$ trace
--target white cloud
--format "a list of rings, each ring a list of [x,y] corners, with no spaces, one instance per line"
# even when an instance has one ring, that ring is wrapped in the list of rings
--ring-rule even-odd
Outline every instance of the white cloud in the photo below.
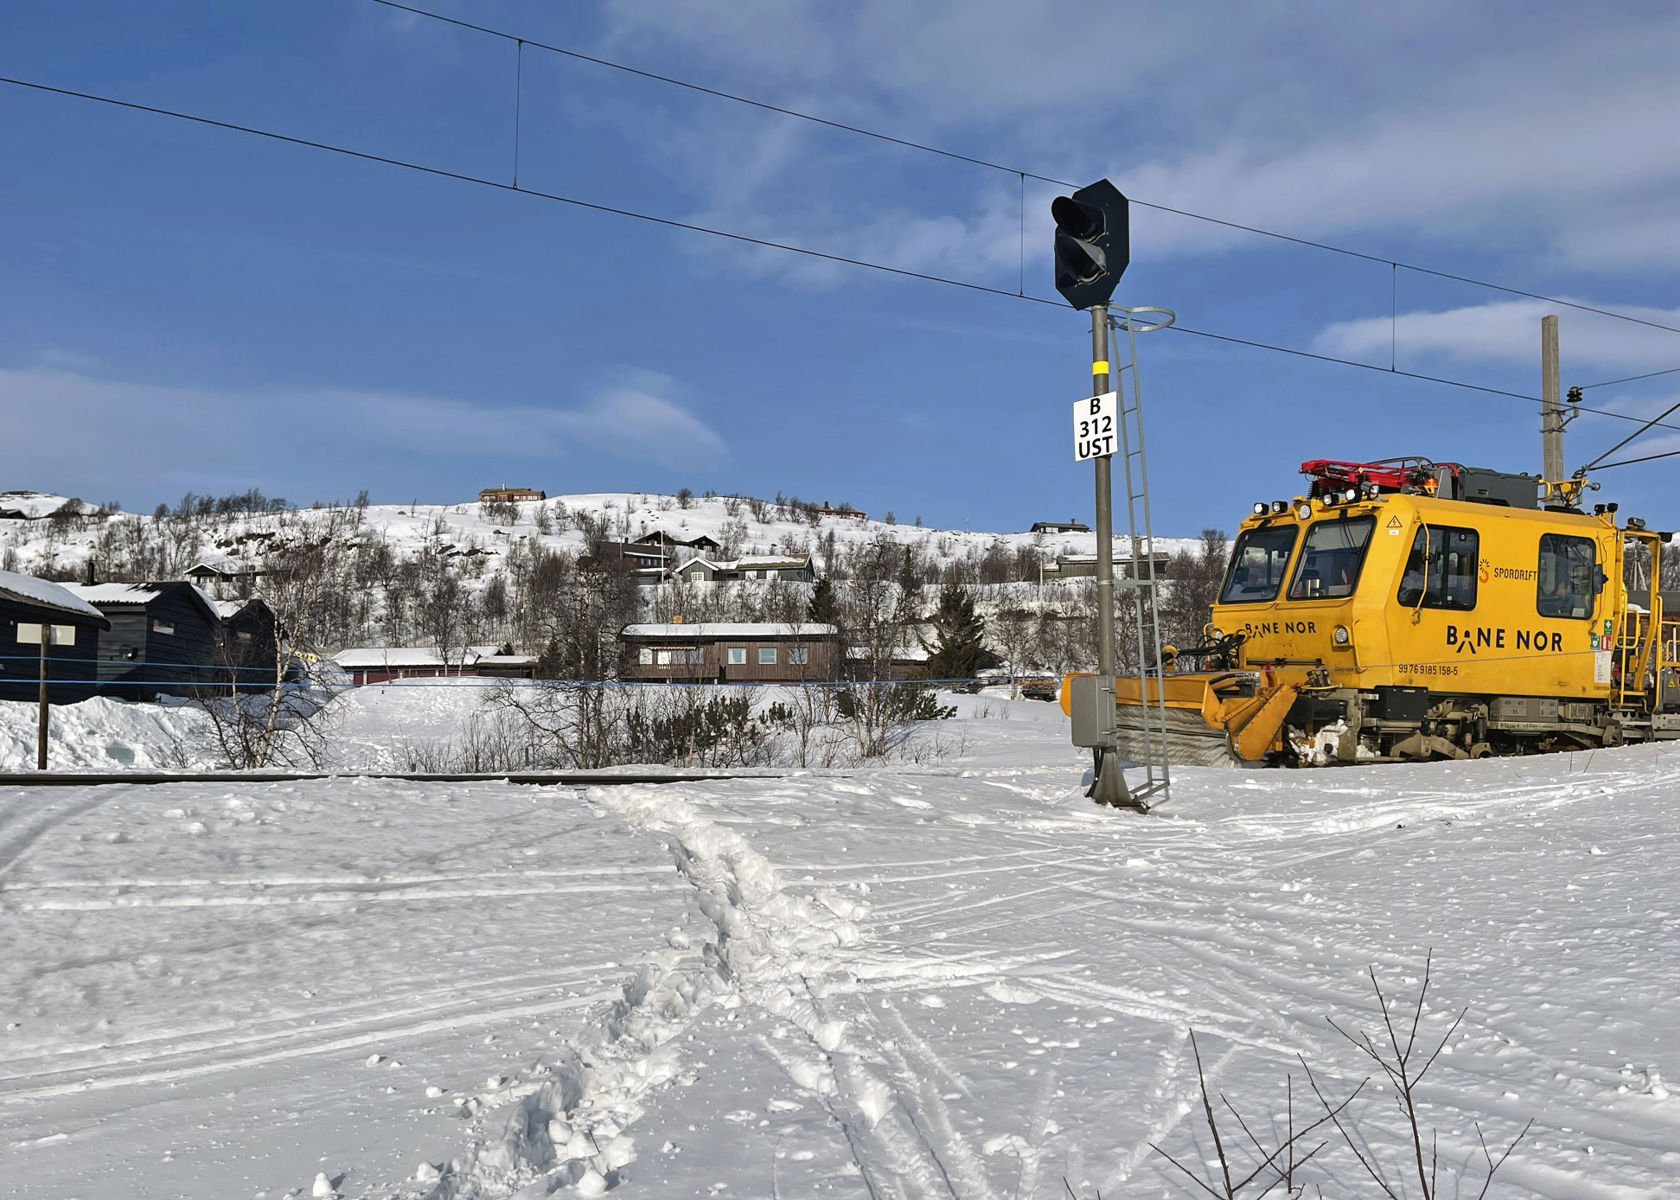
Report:
[[[1574,382],[1573,369],[1580,364],[1590,365],[1604,373],[1620,375],[1680,366],[1680,334],[1535,300],[1519,299],[1441,311],[1401,313],[1395,322],[1388,315],[1335,322],[1316,335],[1311,348],[1320,353],[1387,364],[1392,338],[1401,358],[1414,362],[1422,354],[1444,355],[1456,360],[1522,364],[1533,363],[1538,372],[1541,317],[1554,313],[1559,316],[1560,357],[1567,383]],[[1680,327],[1680,309],[1669,310],[1624,304],[1596,306],[1673,327]]]
[[[152,384],[43,367],[0,370],[0,407],[10,415],[7,436],[0,444],[0,475],[25,487],[73,480],[97,502],[128,491],[151,495],[174,488],[202,491],[259,484],[266,490],[331,489],[336,479],[360,488],[368,472],[431,456],[492,463],[602,455],[633,462],[712,467],[728,459],[726,442],[678,399],[674,381],[652,372],[633,372],[572,407],[478,403],[446,397],[336,389],[234,391]]]
[[[1022,240],[1019,204],[1002,190],[994,188],[979,197],[972,213],[928,214],[899,210],[880,213],[852,225],[842,213],[807,210],[795,226],[743,205],[730,209],[714,208],[694,218],[695,222],[848,259],[994,287],[1016,282]],[[790,255],[786,251],[727,242],[711,242],[704,247],[757,275],[775,276],[819,288],[834,287],[857,277],[858,268],[832,259]]]
[[[608,0],[607,45],[627,57],[681,59],[687,74],[796,107],[1052,174],[1084,180],[1104,172],[1141,199],[1317,239],[1353,240],[1374,251],[1396,240],[1531,256],[1538,250],[1552,265],[1642,272],[1680,267],[1680,139],[1675,136],[1680,16],[1659,8],[1610,12],[1542,4],[1515,23],[1495,8],[1434,3],[1287,8],[1193,3],[1171,6],[1020,5],[1009,0],[865,0],[839,8],[812,0],[748,0],[723,6],[682,0]],[[736,215],[763,206],[796,172],[825,157],[799,136],[713,154],[713,109],[685,121],[687,106],[674,98],[667,117],[681,127],[687,174],[706,198],[701,207]],[[1234,231],[1137,210],[1136,242],[1152,255],[1222,251],[1247,239]],[[818,247],[838,253],[873,245],[871,209],[860,205]],[[984,184],[965,184],[944,206],[971,227],[988,212]],[[829,156],[840,135],[822,134]]]
[[[653,372],[636,372],[627,383],[607,388],[579,410],[550,414],[558,434],[623,458],[650,460],[669,467],[688,465],[713,468],[729,458],[728,447],[721,438],[692,413],[666,395],[675,390],[673,380]]]

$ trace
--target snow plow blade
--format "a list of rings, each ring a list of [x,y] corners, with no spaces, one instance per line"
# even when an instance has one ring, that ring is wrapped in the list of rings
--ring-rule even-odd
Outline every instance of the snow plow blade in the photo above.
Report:
[[[1275,678],[1271,672],[1238,670],[1167,675],[1163,678],[1164,695],[1158,705],[1155,679],[1148,679],[1149,702],[1146,708],[1138,676],[1122,676],[1115,679],[1116,734],[1120,755],[1136,762],[1154,759],[1164,741],[1167,761],[1174,765],[1221,766],[1260,761],[1277,746],[1283,723],[1298,693],[1298,683]],[[1070,682],[1073,676],[1064,678],[1060,700],[1064,713],[1070,713]]]

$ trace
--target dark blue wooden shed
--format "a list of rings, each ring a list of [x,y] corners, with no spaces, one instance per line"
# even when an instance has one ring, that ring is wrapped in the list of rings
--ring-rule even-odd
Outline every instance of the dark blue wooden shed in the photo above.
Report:
[[[77,597],[60,584],[9,571],[0,571],[0,699],[35,701],[38,695],[41,650],[40,632],[43,627],[50,629],[48,652],[49,703],[73,703],[93,696],[97,681],[98,638],[110,623],[93,605]]]
[[[110,623],[109,631],[101,635],[98,654],[98,689],[100,694],[135,700],[153,700],[161,693],[190,694],[201,685],[215,681],[221,620],[212,600],[189,582],[65,584],[65,589],[95,607]]]

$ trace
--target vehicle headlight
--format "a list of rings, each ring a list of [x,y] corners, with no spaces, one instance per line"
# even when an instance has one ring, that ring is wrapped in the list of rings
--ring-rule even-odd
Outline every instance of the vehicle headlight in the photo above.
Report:
[[[1310,504],[1303,502],[1296,507],[1295,514],[1299,519],[1304,521],[1309,519],[1313,513]]]
[[[1333,629],[1332,635],[1334,644],[1342,647],[1350,643],[1350,632],[1346,626],[1338,624]]]
[[[1288,503],[1282,500],[1275,500],[1271,502],[1270,509],[1271,513],[1276,514],[1284,514],[1288,509]]]
[[[1265,516],[1269,510],[1269,505],[1263,501],[1253,503],[1253,514],[1257,516]]]

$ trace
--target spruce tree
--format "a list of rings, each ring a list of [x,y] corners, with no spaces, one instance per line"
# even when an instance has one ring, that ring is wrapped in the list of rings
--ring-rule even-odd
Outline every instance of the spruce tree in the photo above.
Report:
[[[814,623],[839,625],[839,607],[831,581],[825,577],[816,580],[807,608],[807,621]]]
[[[934,642],[928,648],[931,654],[920,673],[926,679],[966,679],[975,677],[979,670],[994,664],[996,658],[984,647],[984,623],[977,614],[966,587],[950,582],[941,590],[936,607],[929,620],[934,629]]]

